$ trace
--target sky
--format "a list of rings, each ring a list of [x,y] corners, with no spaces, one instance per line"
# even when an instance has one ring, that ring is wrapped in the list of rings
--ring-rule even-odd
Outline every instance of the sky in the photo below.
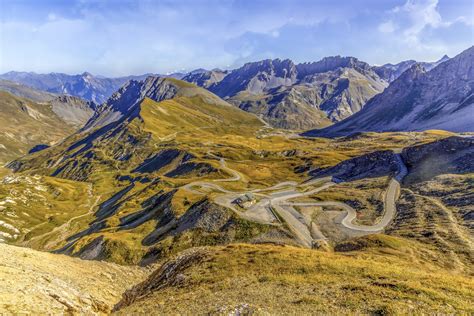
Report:
[[[239,67],[246,62],[272,58],[289,58],[296,62],[311,62],[332,55],[353,56],[372,64],[396,63],[403,60],[434,61],[446,54],[452,57],[474,44],[474,1],[468,0],[213,0],[0,0],[0,73],[11,71],[32,71],[40,73],[61,72],[72,74],[87,71],[97,75],[114,76],[149,73],[166,73],[204,68],[209,69],[217,68],[228,69]]]

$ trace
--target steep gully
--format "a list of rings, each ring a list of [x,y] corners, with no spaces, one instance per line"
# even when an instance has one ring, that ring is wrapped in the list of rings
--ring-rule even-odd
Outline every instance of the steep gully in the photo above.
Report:
[[[291,181],[282,182],[267,188],[239,192],[226,190],[216,183],[225,182],[239,181],[243,178],[240,173],[230,168],[226,164],[225,159],[208,153],[212,157],[219,159],[222,169],[233,175],[233,178],[219,179],[208,182],[199,181],[187,184],[183,188],[195,194],[206,194],[199,190],[211,189],[223,193],[214,200],[217,204],[231,209],[244,219],[265,224],[278,225],[284,221],[300,243],[306,247],[311,248],[316,240],[326,239],[315,224],[304,218],[294,207],[299,206],[333,206],[344,210],[347,214],[340,223],[345,228],[360,234],[368,234],[382,231],[396,215],[396,207],[395,203],[399,195],[401,180],[407,175],[407,169],[399,153],[395,154],[398,164],[398,172],[390,181],[384,196],[384,214],[375,225],[360,225],[353,222],[357,215],[356,211],[350,206],[344,203],[335,201],[313,202],[302,203],[287,201],[292,199],[312,195],[335,185],[337,180],[330,177],[315,179],[301,184]],[[237,209],[234,201],[246,194],[251,194],[257,202],[244,210]]]

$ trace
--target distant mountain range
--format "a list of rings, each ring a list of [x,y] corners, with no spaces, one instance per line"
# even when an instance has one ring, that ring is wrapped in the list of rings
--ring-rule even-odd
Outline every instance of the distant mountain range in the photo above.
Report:
[[[383,79],[389,82],[391,82],[398,78],[401,74],[407,70],[415,64],[419,62],[414,60],[406,60],[408,61],[403,61],[394,65],[389,63],[381,66],[377,66],[373,67],[374,71]],[[427,71],[432,69],[438,65],[450,59],[446,54],[442,58],[437,61],[433,62],[420,62],[418,63]]]
[[[100,76],[95,76],[87,72],[76,75],[70,75],[61,73],[39,74],[31,72],[18,72],[12,71],[7,73],[0,75],[0,79],[6,80],[23,84],[23,85],[47,92],[57,94],[66,94],[79,97],[100,104],[104,102],[115,92],[128,81],[133,80],[142,80],[153,74],[146,74],[135,76],[129,76],[114,78],[108,78]],[[183,76],[180,74],[172,74],[167,76],[178,77]]]
[[[277,59],[248,63],[238,69],[226,71],[217,69],[211,70],[197,69],[186,74],[178,73],[158,76],[175,78],[190,82],[207,89],[234,105],[246,111],[256,114],[274,127],[301,130],[324,127],[344,119],[360,111],[370,98],[380,93],[394,80],[416,62],[412,60],[402,62],[395,65],[372,66],[353,57],[332,56],[324,58],[317,62],[297,64],[288,59],[284,60]],[[16,82],[48,93],[73,95],[100,104],[104,102],[121,87],[131,80],[142,81],[151,74],[113,78],[95,76],[87,72],[77,75],[70,75],[58,73],[42,74],[27,72],[10,72],[0,75],[0,79]],[[450,58],[446,56],[434,63],[422,63],[425,69],[430,69]],[[0,83],[0,89],[6,90]],[[16,94],[28,97],[28,95]]]
[[[240,68],[230,71],[213,70],[187,74],[182,79],[196,84],[210,90],[222,98],[244,110],[258,115],[275,127],[291,129],[299,129],[320,128],[332,124],[348,117],[361,110],[368,100],[381,92],[404,71],[416,62],[412,60],[399,63],[395,65],[372,66],[353,57],[332,56],[324,58],[317,62],[310,63],[296,64],[289,60],[266,60],[258,62],[248,63]],[[450,58],[445,56],[438,61],[431,63],[422,63],[425,67],[430,69]]]
[[[216,70],[187,75],[182,79],[206,88],[233,104],[246,111],[254,113],[260,116],[274,127],[293,129],[303,129],[326,126],[346,117],[360,110],[364,103],[373,96],[381,92],[388,85],[371,68],[371,66],[352,57],[344,57],[337,56],[324,58],[320,62],[296,64],[289,60],[266,60],[246,64],[240,68],[227,72]]]
[[[474,46],[451,59],[441,63],[427,72],[422,63],[416,63],[391,83],[385,91],[371,99],[362,110],[347,119],[325,129],[309,131],[304,135],[315,136],[326,136],[330,137],[347,135],[351,133],[373,131],[418,131],[430,129],[442,129],[457,132],[472,131],[474,124]]]

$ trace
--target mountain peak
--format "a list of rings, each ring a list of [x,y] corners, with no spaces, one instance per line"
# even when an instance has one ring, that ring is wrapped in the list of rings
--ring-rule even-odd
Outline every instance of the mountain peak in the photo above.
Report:
[[[208,72],[209,71],[203,68],[199,68],[194,70],[193,70],[188,73],[187,75],[191,74],[192,75],[196,74],[200,74]]]
[[[417,63],[414,64],[403,73],[402,74],[399,79],[402,81],[403,80],[413,79],[417,78],[421,75],[426,72],[426,70],[423,66],[422,64],[417,62]]]
[[[450,59],[450,57],[449,56],[445,54],[444,56],[440,58],[437,62],[440,63],[438,62],[443,62]]]
[[[92,78],[94,76],[92,74],[86,71],[82,73],[81,76],[84,77]]]
[[[352,56],[344,57],[338,55],[332,56],[325,57],[320,60],[316,62],[310,63],[302,63],[297,65],[298,75],[301,78],[305,77],[305,76],[329,71],[333,71],[340,68],[352,68],[361,70],[366,71],[370,71],[370,65]]]
[[[472,47],[426,72],[425,63],[415,63],[391,83],[389,87],[369,101],[362,110],[345,120],[323,130],[307,132],[307,135],[341,136],[356,132],[375,131],[414,131],[432,129],[441,129],[456,132],[471,131],[473,124],[472,112],[474,108],[472,100],[472,83],[474,79],[474,47]]]

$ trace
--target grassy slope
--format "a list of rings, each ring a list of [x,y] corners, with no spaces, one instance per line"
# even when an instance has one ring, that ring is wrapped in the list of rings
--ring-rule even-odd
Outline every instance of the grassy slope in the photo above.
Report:
[[[377,218],[381,216],[383,212],[383,205],[384,193],[388,185],[389,179],[388,177],[380,177],[382,178],[365,179],[338,184],[310,197],[323,201],[338,201],[346,203],[352,206],[358,213],[358,215],[355,221],[358,223],[365,225],[373,225]]]
[[[68,180],[49,177],[9,175],[0,186],[0,220],[15,227],[20,233],[10,229],[4,230],[11,235],[20,235],[15,238],[6,240],[33,247],[50,250],[64,241],[66,237],[77,229],[77,223],[65,224],[72,218],[87,214],[94,205],[95,199],[92,195],[89,185]]]
[[[124,267],[109,263],[86,261],[61,255],[40,252],[30,249],[0,244],[0,292],[0,315],[99,315],[108,314],[113,306],[119,299],[124,289],[131,284],[141,281],[146,275],[144,270],[137,267]]]
[[[192,161],[206,163],[219,170],[219,160],[208,152],[225,158],[228,166],[242,174],[242,180],[238,182],[221,182],[221,186],[234,190],[263,187],[290,180],[301,181],[306,179],[306,173],[296,173],[296,168],[310,161],[313,167],[329,166],[351,157],[381,149],[401,148],[416,143],[428,142],[445,136],[438,133],[390,133],[361,135],[355,138],[333,141],[322,139],[290,138],[276,130],[266,128],[263,123],[254,116],[231,106],[209,93],[203,93],[191,84],[183,83],[184,87],[176,98],[160,102],[145,99],[141,105],[140,117],[124,125],[118,133],[110,133],[94,140],[93,147],[78,156],[61,162],[52,169],[50,161],[61,161],[62,157],[78,151],[81,147],[68,152],[67,148],[80,136],[70,137],[64,144],[22,159],[29,167],[26,173],[50,175],[58,167],[69,165],[59,177],[82,180],[67,182],[83,191],[87,188],[92,190],[80,195],[85,201],[79,200],[73,196],[66,197],[60,212],[61,216],[49,226],[44,225],[39,228],[58,226],[63,228],[41,237],[44,232],[36,227],[38,217],[47,216],[43,213],[31,214],[37,206],[45,211],[44,202],[37,201],[30,204],[30,208],[8,205],[14,211],[23,214],[20,240],[34,240],[28,244],[38,249],[52,249],[65,245],[65,229],[72,234],[88,227],[88,223],[94,220],[93,212],[97,210],[95,206],[105,201],[121,189],[128,185],[128,181],[118,181],[116,176],[123,175],[138,176],[131,171],[151,155],[164,149],[176,149],[190,153],[197,157]],[[122,263],[136,263],[148,249],[140,243],[154,228],[154,220],[133,229],[118,231],[119,218],[143,209],[141,203],[162,190],[168,192],[192,181],[230,177],[224,170],[203,177],[191,173],[185,177],[171,178],[164,176],[174,166],[168,166],[162,170],[145,175],[151,179],[161,178],[157,184],[142,184],[137,182],[134,188],[119,201],[120,207],[106,221],[108,227],[79,240],[75,248],[79,249],[101,235],[112,242],[112,252],[107,259]],[[178,216],[183,215],[191,205],[205,197],[201,196],[192,196],[179,189],[172,201],[173,211]],[[34,185],[19,181],[20,188],[34,190]],[[129,159],[121,160],[116,158],[130,154]],[[55,201],[55,197],[47,197],[46,202]]]
[[[165,282],[157,282],[157,274],[145,281],[146,289],[137,292],[141,297],[129,306],[120,310],[118,314],[181,313],[230,313],[238,310],[242,313],[273,314],[358,313],[372,313],[384,315],[394,313],[408,314],[433,313],[473,312],[474,284],[471,278],[453,274],[433,266],[418,256],[417,252],[426,250],[419,244],[387,236],[373,236],[372,241],[377,245],[358,252],[344,253],[331,253],[280,246],[235,244],[225,247],[207,248],[204,262],[194,264],[179,275],[180,280],[159,290],[149,290]]]
[[[87,213],[93,202],[102,203],[128,183],[115,180],[118,175],[137,175],[129,172],[151,154],[163,149],[172,148],[188,151],[197,157],[195,161],[208,163],[216,168],[220,168],[217,158],[208,156],[208,151],[225,158],[228,166],[242,173],[242,181],[237,182],[221,183],[223,187],[234,190],[263,187],[290,180],[301,181],[306,179],[305,173],[296,173],[295,168],[310,160],[314,167],[329,166],[347,158],[380,149],[402,147],[410,144],[431,141],[443,136],[427,133],[398,134],[394,133],[363,135],[355,139],[340,140],[335,142],[323,139],[288,138],[265,129],[260,121],[253,116],[225,104],[209,104],[197,95],[193,97],[181,97],[158,103],[147,99],[142,103],[141,119],[136,119],[126,127],[126,135],[131,135],[139,141],[139,146],[121,141],[127,137],[120,133],[112,138],[97,140],[92,150],[95,158],[91,160],[82,156],[73,159],[80,164],[85,163],[91,171],[88,181],[92,186],[92,195],[78,205],[83,205],[82,209],[72,206],[77,204],[73,197],[68,197],[69,214],[56,224],[60,226],[70,218]],[[81,239],[78,243],[76,250],[102,235],[113,242],[113,249],[121,249],[119,254],[111,254],[109,259],[122,263],[136,263],[148,248],[141,245],[141,240],[154,229],[154,220],[134,229],[122,231],[116,229],[120,217],[142,210],[141,203],[161,190],[168,191],[190,182],[206,178],[191,175],[179,178],[169,178],[164,175],[169,168],[147,175],[152,179],[160,176],[162,181],[154,185],[136,183],[136,187],[124,197],[116,214],[107,219],[108,228]],[[66,243],[62,231],[56,231],[44,238],[39,236],[44,233],[36,228],[24,238],[36,238],[30,245],[38,249],[56,249]],[[54,169],[43,169],[51,158],[58,159],[63,156],[63,150],[69,146],[67,143],[46,153],[41,153],[28,157],[35,166],[32,173],[39,172],[50,174]],[[179,189],[172,201],[175,214],[183,214],[191,205],[205,197],[193,196]],[[88,227],[88,223],[94,219],[93,213],[73,220],[67,227],[71,234]],[[131,160],[121,161],[115,160],[116,152],[133,152]],[[231,176],[222,171],[218,174],[211,174],[207,178],[223,178]],[[37,225],[32,221],[26,221],[24,227]],[[86,184],[76,181],[71,184],[80,187]],[[23,211],[28,215],[33,209]],[[58,244],[52,240],[64,242]]]
[[[50,145],[65,137],[73,132],[72,128],[64,123],[51,109],[48,105],[38,104],[30,100],[14,96],[6,92],[0,92],[0,164],[25,154],[33,146],[41,143]]]

